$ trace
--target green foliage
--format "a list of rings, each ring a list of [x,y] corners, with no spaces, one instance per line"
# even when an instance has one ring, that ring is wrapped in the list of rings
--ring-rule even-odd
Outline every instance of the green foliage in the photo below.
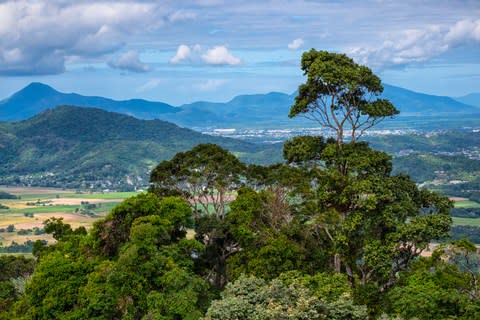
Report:
[[[451,238],[455,240],[460,240],[458,239],[466,238],[473,242],[473,243],[480,244],[480,227],[475,226],[461,225],[453,225],[451,231]]]
[[[228,285],[222,294],[222,299],[213,302],[206,315],[205,319],[323,319],[333,319],[337,320],[344,319],[366,319],[366,307],[354,305],[350,299],[344,297],[336,301],[324,301],[321,296],[316,295],[306,287],[294,280],[287,284],[277,279],[273,280],[269,283],[259,278],[242,276],[236,281]]]
[[[368,67],[359,65],[346,55],[312,49],[302,55],[301,68],[307,77],[307,82],[299,86],[297,98],[289,113],[290,118],[302,115],[315,121],[324,127],[334,130],[338,144],[342,145],[347,130],[351,130],[350,137],[351,141],[355,141],[358,137],[385,117],[397,115],[399,112],[388,100],[376,98],[384,91],[380,80]]]
[[[20,199],[20,197],[6,192],[4,191],[0,191],[0,199]]]
[[[395,315],[399,315],[407,319],[477,319],[480,315],[480,293],[477,282],[479,271],[478,257],[475,246],[467,241],[461,240],[448,245],[442,246],[435,251],[431,258],[422,258],[413,265],[412,271],[403,273],[399,284],[388,293],[386,304],[390,313]]]
[[[67,236],[73,232],[73,231],[70,225],[68,224],[63,223],[63,217],[61,218],[57,218],[53,217],[44,221],[44,229],[46,233],[52,234],[53,238],[57,240],[59,240],[66,236]]]
[[[61,318],[89,319],[93,318],[110,319],[114,318],[131,319],[199,319],[207,309],[212,298],[210,284],[194,274],[195,259],[203,250],[203,245],[195,240],[185,239],[185,228],[191,224],[191,209],[184,200],[177,198],[166,198],[162,200],[152,194],[141,194],[124,202],[117,207],[89,233],[73,230],[59,219],[50,219],[45,226],[48,231],[53,233],[58,240],[57,244],[42,248],[38,265],[26,289],[26,294],[12,311],[14,315],[20,316],[22,308],[26,318],[44,319]],[[103,239],[100,237],[107,226],[111,227],[112,237]],[[112,248],[109,252],[104,248]]]
[[[238,186],[240,182],[240,177],[244,171],[245,167],[234,155],[217,145],[211,144],[201,144],[188,151],[183,153],[179,153],[169,161],[163,161],[152,171],[150,179],[151,186],[151,190],[161,196],[164,196],[164,190],[169,194],[173,191],[178,194],[183,195],[193,203],[193,208],[196,213],[202,211],[209,214],[216,214],[218,218],[223,218],[225,212],[225,208],[227,193],[234,191]]]
[[[175,239],[185,234],[185,230],[191,223],[190,221],[191,211],[187,203],[179,198],[167,198],[162,201],[155,195],[151,193],[145,193],[128,199],[118,205],[108,214],[106,218],[95,223],[92,233],[96,242],[95,246],[106,256],[113,256],[117,255],[120,247],[123,243],[127,242],[133,222],[137,218],[154,215],[166,219],[170,223],[169,231]]]
[[[294,163],[298,164],[306,162],[311,162],[320,161],[322,152],[326,145],[325,141],[323,137],[309,136],[299,136],[285,142],[283,150],[283,156],[287,163]]]
[[[26,280],[33,272],[35,262],[33,259],[22,256],[0,255],[0,319],[11,319],[12,317],[9,311],[18,298],[19,299],[24,292]]]

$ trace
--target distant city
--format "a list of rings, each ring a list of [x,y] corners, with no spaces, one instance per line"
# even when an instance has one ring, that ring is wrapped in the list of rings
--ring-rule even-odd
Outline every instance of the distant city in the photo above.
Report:
[[[293,137],[306,135],[330,137],[335,135],[332,131],[328,129],[318,127],[298,128],[266,129],[244,128],[246,129],[232,128],[195,128],[193,129],[204,134],[215,136],[220,136],[244,140],[252,142],[263,143],[278,143],[283,142]],[[421,135],[429,137],[446,132],[451,130],[430,130],[405,128],[407,129],[381,129],[365,132],[364,136],[376,137],[381,136],[389,136],[394,135],[398,136],[405,135]],[[465,127],[457,130],[476,132],[480,132],[480,127],[478,128]],[[348,137],[348,130],[346,135]]]

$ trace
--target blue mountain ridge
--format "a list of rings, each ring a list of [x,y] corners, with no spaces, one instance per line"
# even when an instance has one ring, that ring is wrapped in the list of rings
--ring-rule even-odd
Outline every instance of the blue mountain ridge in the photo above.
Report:
[[[141,119],[159,119],[169,121],[185,127],[218,127],[235,126],[239,127],[266,126],[271,126],[286,124],[297,125],[306,123],[306,119],[288,119],[288,113],[297,93],[289,94],[274,92],[263,94],[240,95],[225,103],[201,101],[176,107],[165,103],[136,99],[121,101],[95,96],[85,96],[73,93],[62,93],[45,84],[39,83],[32,83],[6,99],[0,101],[0,121],[13,121],[26,119],[48,109],[52,109],[60,105],[69,105],[100,108],[104,110],[131,115]],[[480,114],[480,108],[460,102],[449,97],[424,94],[385,84],[382,97],[389,99],[401,112],[401,117],[414,116],[443,116],[448,115],[461,116],[465,114]]]
[[[480,93],[472,93],[467,95],[459,97],[455,97],[455,101],[456,100],[462,103],[478,107],[480,108]]]
[[[34,82],[14,94],[8,98],[0,101],[0,119],[5,121],[22,120],[29,118],[39,113],[48,109],[52,109],[60,105],[70,105],[88,107],[96,107],[104,110],[131,115],[143,119],[152,119],[156,117],[155,115],[163,113],[177,113],[179,109],[165,103],[159,102],[155,102],[139,99],[134,99],[122,101],[118,101],[102,97],[94,96],[85,96],[74,93],[62,93],[45,84]]]

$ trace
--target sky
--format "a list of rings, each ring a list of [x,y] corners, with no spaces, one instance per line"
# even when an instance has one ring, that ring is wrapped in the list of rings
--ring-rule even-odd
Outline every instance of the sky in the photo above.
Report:
[[[299,65],[302,53],[312,48],[347,54],[357,62],[369,66],[386,83],[429,94],[459,96],[480,91],[480,0],[343,0],[333,1],[311,0],[165,0],[159,1],[137,0],[110,0],[100,1],[78,0],[0,0],[0,99],[5,98],[32,82],[46,83],[61,91],[121,99],[140,98],[178,105],[201,100],[224,102],[240,94],[266,93],[273,91],[292,93],[305,80]]]

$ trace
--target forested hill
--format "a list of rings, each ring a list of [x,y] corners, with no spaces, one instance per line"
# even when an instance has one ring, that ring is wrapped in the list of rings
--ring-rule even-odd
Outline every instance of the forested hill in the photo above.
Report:
[[[178,152],[189,149],[200,143],[215,143],[227,148],[247,162],[276,161],[275,156],[280,156],[280,146],[265,146],[226,138],[204,135],[189,129],[181,128],[171,123],[159,120],[140,120],[133,117],[93,108],[84,108],[68,106],[62,106],[41,113],[25,121],[9,123],[0,123],[0,168],[1,184],[16,183],[63,187],[88,187],[92,185],[97,188],[126,188],[144,185],[152,167],[162,160],[169,159]]]

